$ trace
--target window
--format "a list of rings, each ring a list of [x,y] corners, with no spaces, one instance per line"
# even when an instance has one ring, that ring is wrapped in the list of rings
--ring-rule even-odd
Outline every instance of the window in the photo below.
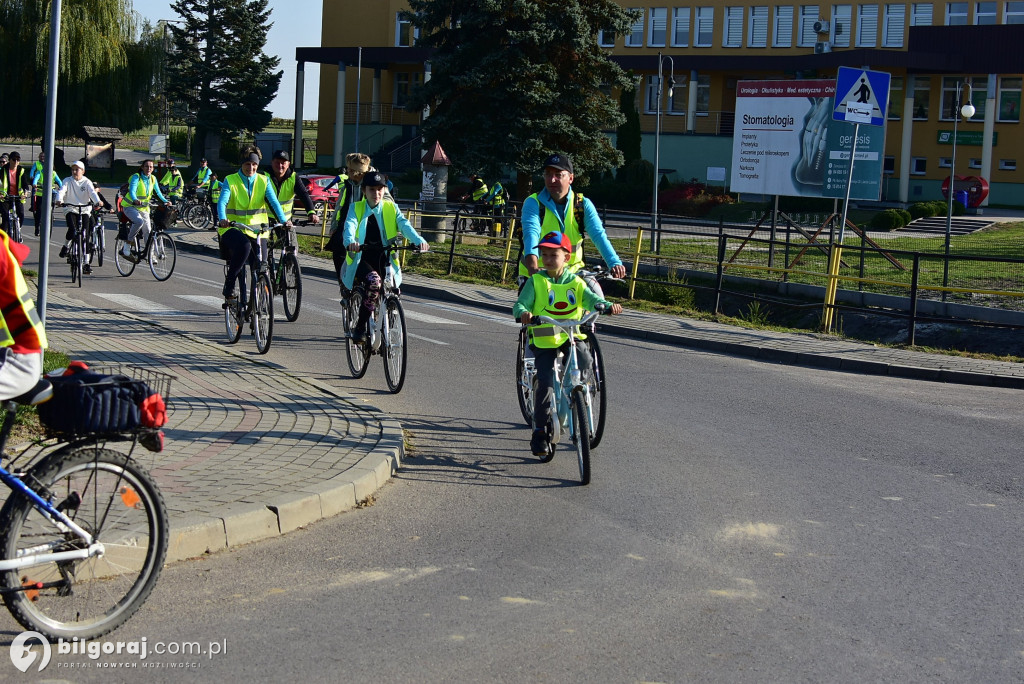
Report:
[[[888,155],[883,157],[883,174],[890,175],[895,175],[895,156]]]
[[[929,113],[929,107],[931,79],[927,77],[916,77],[914,82],[913,105],[913,120],[927,120]]]
[[[956,116],[957,109],[956,96],[957,85],[964,80],[960,77],[942,77],[942,84],[941,105],[939,121],[952,121]]]
[[[1009,1],[1005,3],[1004,18],[1004,24],[1024,24],[1024,2],[1020,1]]]
[[[834,5],[832,12],[832,44],[837,47],[849,47],[850,43],[851,11],[851,5]]]
[[[1022,78],[1018,77],[1005,77],[999,79],[999,85],[998,100],[999,106],[997,114],[997,120],[1003,122],[1018,122],[1020,118],[1021,94]]]
[[[798,46],[805,47],[813,47],[817,40],[817,34],[814,28],[814,24],[819,18],[817,5],[801,5],[800,10],[799,30]]]
[[[398,12],[396,16],[395,47],[413,47],[416,41],[419,37],[419,29],[413,27],[409,16],[406,12]]]
[[[724,17],[722,47],[742,47],[743,23],[743,17],[744,11],[742,7],[734,6],[724,7]]]
[[[975,107],[976,112],[973,119],[984,119],[987,101],[988,76],[975,76],[971,78],[972,86],[971,102]]]
[[[945,25],[951,26],[956,25],[968,25],[968,2],[951,2],[946,4],[946,18]]]
[[[664,47],[666,43],[667,13],[667,8],[663,7],[650,9],[650,20],[648,34],[648,45],[654,47]]]
[[[1008,171],[1016,170],[1017,164],[1015,159],[1001,159],[999,162],[999,170],[1010,170]]]
[[[675,85],[671,94],[668,95],[669,101],[667,108],[668,113],[672,115],[685,115],[688,104],[686,89],[688,78],[677,74]]]
[[[911,26],[932,26],[933,7],[932,3],[913,3],[911,7]]]
[[[657,106],[658,99],[657,97],[658,75],[647,75],[645,85],[644,113],[649,114],[653,114],[657,112]]]
[[[898,48],[903,47],[904,41],[905,11],[905,5],[901,4],[889,4],[885,6],[885,14],[883,32],[882,47]]]
[[[970,158],[968,166],[972,169],[980,169],[982,161],[980,158]]]
[[[699,7],[695,9],[695,36],[694,45],[697,47],[711,47],[713,43],[713,7]]]
[[[750,8],[748,34],[748,47],[767,47],[768,25],[768,6],[754,6]]]
[[[710,75],[699,75],[697,85],[697,96],[696,111],[698,115],[701,114],[707,115],[710,107],[710,94],[711,90]]]
[[[412,88],[422,84],[422,78],[423,74],[420,72],[412,73],[398,72],[394,74],[394,94],[393,101],[395,107],[404,107],[408,101]]]
[[[774,12],[773,47],[792,47],[794,11],[792,6],[776,6]]]
[[[672,39],[671,44],[675,47],[685,47],[689,46],[690,21],[690,7],[673,8],[672,31]]]
[[[859,5],[858,12],[857,39],[856,45],[859,47],[875,47],[877,42],[878,24],[878,6],[873,4]]]
[[[987,2],[977,2],[975,8],[975,25],[995,25],[997,22],[997,3],[992,0]]]
[[[941,168],[952,168],[952,157],[940,157],[938,160],[938,166]]]
[[[625,47],[642,47],[643,43],[644,23],[643,10],[640,8],[632,8],[640,11],[640,18],[633,25],[630,33],[625,36]]]
[[[904,102],[904,81],[903,77],[893,76],[890,82],[890,90],[888,106],[888,120],[898,120],[902,117]]]
[[[926,174],[926,158],[920,157],[912,157],[911,162],[911,169],[910,171],[911,175],[922,175]]]
[[[600,47],[614,48],[616,36],[614,31],[603,29],[598,32],[598,43]]]

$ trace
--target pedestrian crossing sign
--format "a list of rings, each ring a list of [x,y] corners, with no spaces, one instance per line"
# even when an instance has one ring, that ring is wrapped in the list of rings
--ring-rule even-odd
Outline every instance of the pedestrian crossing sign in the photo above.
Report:
[[[833,120],[851,123],[860,123],[881,126],[885,123],[891,76],[889,73],[846,67],[839,67],[836,83],[836,104],[833,113]]]

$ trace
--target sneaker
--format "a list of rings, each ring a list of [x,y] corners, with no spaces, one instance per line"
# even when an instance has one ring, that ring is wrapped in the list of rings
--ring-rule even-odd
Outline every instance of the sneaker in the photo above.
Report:
[[[352,340],[358,344],[364,344],[368,342],[368,336],[366,327],[358,328],[358,329],[352,333]]]
[[[549,450],[547,437],[544,429],[540,429],[538,430],[534,430],[530,442],[532,454],[538,456],[546,456]]]
[[[237,303],[237,299],[236,295],[226,295],[224,301],[222,305],[222,309],[226,309],[233,306]]]
[[[63,245],[59,253],[59,257],[62,258],[66,258],[68,251],[68,245]]]
[[[83,273],[86,274],[90,274],[92,273],[92,269],[90,265],[89,264],[85,264],[83,268]]]
[[[129,243],[123,243],[121,252],[124,257],[131,257],[131,249]]]

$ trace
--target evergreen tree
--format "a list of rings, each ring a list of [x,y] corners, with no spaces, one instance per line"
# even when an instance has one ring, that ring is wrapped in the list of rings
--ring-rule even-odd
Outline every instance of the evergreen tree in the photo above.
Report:
[[[136,130],[147,123],[153,112],[145,106],[154,96],[154,75],[162,55],[160,45],[149,36],[137,37],[137,17],[130,0],[63,0],[61,18],[58,105],[55,127],[58,136],[77,135],[83,125],[112,126],[125,131]],[[52,2],[48,0],[0,0],[0,64],[8,77],[4,84],[4,105],[0,110],[0,130],[9,135],[36,137],[44,132]]]
[[[278,70],[279,58],[267,56],[263,51],[271,24],[267,0],[177,0],[171,6],[183,20],[185,25],[171,24],[175,55],[169,63],[167,76],[169,97],[175,106],[185,106],[195,114],[196,139],[206,149],[219,147],[216,141],[222,135],[242,132],[253,134],[266,127],[272,117],[268,107],[275,96],[283,73]]]
[[[626,10],[611,0],[410,0],[410,21],[421,30],[419,45],[434,48],[431,78],[410,97],[409,111],[429,105],[431,113],[422,126],[426,145],[439,141],[458,169],[495,177],[510,166],[519,172],[520,194],[547,154],[557,151],[571,153],[578,177],[620,165],[622,158],[603,131],[615,129],[623,120],[609,91],[629,85],[622,68],[610,61],[597,42],[597,29],[626,33],[635,19],[635,12]]]
[[[621,90],[619,104],[620,110],[626,120],[617,128],[616,146],[623,154],[623,162],[617,173],[617,177],[621,180],[624,168],[634,161],[641,159],[642,135],[639,114],[636,105],[636,88],[633,84]]]

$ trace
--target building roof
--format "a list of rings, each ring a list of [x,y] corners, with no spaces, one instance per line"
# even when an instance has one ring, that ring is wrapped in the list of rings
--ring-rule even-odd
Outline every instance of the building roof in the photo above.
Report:
[[[81,136],[87,142],[93,141],[102,142],[115,142],[120,140],[124,137],[119,129],[111,127],[83,126]]]

